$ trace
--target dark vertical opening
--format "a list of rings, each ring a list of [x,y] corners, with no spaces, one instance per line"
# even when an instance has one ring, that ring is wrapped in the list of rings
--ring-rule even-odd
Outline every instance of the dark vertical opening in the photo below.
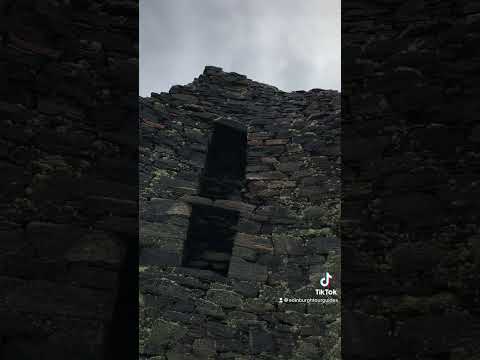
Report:
[[[236,233],[235,228],[238,222],[239,216],[237,212],[213,206],[193,205],[184,251],[183,266],[211,270],[226,275],[228,271],[233,245],[233,240]],[[240,200],[245,177],[246,157],[246,147],[247,141],[246,132],[239,126],[231,126],[219,123],[215,126],[209,146],[205,166],[200,182],[200,196],[216,200],[223,199]]]
[[[233,239],[236,232],[234,229],[238,221],[238,212],[207,206],[193,206],[189,227],[184,255],[184,266],[202,269],[208,269],[226,275],[228,271],[233,245]]]
[[[119,274],[119,286],[113,315],[106,341],[106,359],[115,359],[122,358],[129,359],[138,357],[138,342],[131,341],[138,338],[138,276],[139,256],[138,243],[131,241],[126,243],[126,251],[124,263]]]
[[[207,158],[203,174],[200,181],[200,196],[216,199],[240,199],[240,192],[243,186],[245,176],[246,158],[246,142],[247,144],[246,132],[236,128],[222,124],[217,124],[214,129],[208,151]]]
[[[125,255],[118,274],[118,285],[116,298],[111,322],[106,334],[105,345],[105,359],[138,359],[139,345],[138,339],[139,335],[139,260],[139,206],[138,202],[139,176],[124,178],[124,181],[133,188],[137,189],[137,192],[126,195],[125,198],[136,203],[135,207],[129,211],[129,219],[126,223],[125,232],[119,232],[121,240],[125,249]],[[138,137],[138,114],[142,113],[142,109],[133,107],[128,117],[130,124],[134,124],[135,128],[130,130],[136,133],[137,139],[142,139]],[[134,149],[136,149],[123,168],[127,168],[138,167],[139,159],[138,142]]]

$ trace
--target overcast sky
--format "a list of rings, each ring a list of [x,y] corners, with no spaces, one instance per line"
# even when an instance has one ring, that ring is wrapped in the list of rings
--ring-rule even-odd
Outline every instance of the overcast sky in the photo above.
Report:
[[[168,91],[172,85],[189,83],[202,72],[205,65],[221,66],[225,71],[232,71],[244,74],[250,79],[273,85],[284,91],[305,90],[316,88],[341,90],[341,20],[340,16],[341,0],[140,0],[140,96],[149,96],[151,92]]]

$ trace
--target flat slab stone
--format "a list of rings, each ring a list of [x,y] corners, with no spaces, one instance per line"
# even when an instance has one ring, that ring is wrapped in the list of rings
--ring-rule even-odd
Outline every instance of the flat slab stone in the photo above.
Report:
[[[271,242],[268,240],[259,236],[249,234],[241,233],[237,233],[234,239],[234,244],[235,246],[248,248],[254,250],[258,252],[273,252],[273,248]]]
[[[272,139],[268,140],[265,140],[265,144],[268,145],[280,145],[287,144],[289,141],[289,139]]]
[[[249,180],[278,180],[286,178],[286,176],[284,173],[277,171],[269,171],[269,172],[249,173],[246,175],[246,179]]]
[[[210,289],[207,293],[207,299],[225,308],[235,308],[239,307],[243,304],[242,297],[238,294],[232,291],[221,289]]]
[[[292,188],[296,187],[296,182],[294,181],[286,181],[278,180],[274,180],[269,182],[268,183],[268,187],[273,189],[276,188]]]
[[[262,282],[266,281],[268,276],[267,267],[265,266],[254,263],[250,263],[236,256],[232,256],[230,263],[229,273],[229,277],[234,278],[241,280],[254,281],[258,282]]]
[[[257,251],[256,251],[252,249],[240,246],[234,246],[232,250],[232,255],[247,260],[251,261],[255,261],[257,259],[258,255]]]
[[[220,319],[224,319],[226,315],[225,314],[221,306],[210,300],[198,299],[196,303],[197,303],[197,307],[196,309],[198,313]]]
[[[273,240],[275,248],[275,254],[286,255],[299,256],[305,254],[305,249],[300,238],[298,238],[291,234],[287,235],[283,234],[273,234]]]
[[[340,243],[339,239],[332,237],[316,237],[318,238],[309,239],[307,245],[308,248],[316,253],[325,254],[329,253],[330,251],[339,250],[340,248]]]
[[[170,94],[171,98],[173,101],[177,101],[183,103],[191,103],[195,104],[198,103],[198,98],[192,95],[186,94]]]
[[[205,251],[201,254],[201,258],[207,261],[212,261],[219,262],[228,261],[230,258],[230,254],[228,253],[214,251],[208,250],[210,251]]]
[[[230,118],[221,117],[214,120],[214,123],[228,127],[240,132],[246,132],[247,130],[245,126],[241,123],[237,121]]]
[[[206,75],[215,75],[220,74],[223,72],[223,68],[209,65],[206,66],[205,66],[203,74]]]
[[[235,210],[241,212],[251,212],[255,209],[255,205],[253,205],[246,203],[238,201],[230,200],[216,200],[213,204],[214,206],[219,207],[230,210]]]
[[[166,215],[176,215],[186,217],[190,217],[191,209],[190,205],[182,201],[177,201],[169,199],[153,198],[149,201],[142,201],[140,204],[140,213],[142,218],[146,213],[151,218],[160,218]]]
[[[140,225],[139,240],[141,245],[145,247],[152,246],[159,246],[165,244],[175,244],[175,248],[179,248],[178,244],[183,244],[187,236],[187,230],[186,226],[182,225],[178,225],[166,222],[160,223],[141,222]]]
[[[299,170],[301,168],[302,164],[301,160],[296,162],[290,162],[280,163],[277,168],[278,168],[278,170],[283,172],[284,171],[290,172]]]
[[[205,205],[209,206],[213,205],[213,201],[211,199],[203,197],[191,195],[184,195],[179,199],[187,203],[195,205]]]

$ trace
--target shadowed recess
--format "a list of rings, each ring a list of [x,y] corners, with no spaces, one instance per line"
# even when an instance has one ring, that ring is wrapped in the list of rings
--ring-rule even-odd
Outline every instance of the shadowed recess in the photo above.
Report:
[[[207,156],[206,165],[200,183],[200,196],[216,199],[239,199],[241,190],[245,176],[246,158],[246,145],[247,141],[246,134],[236,123],[229,124],[226,122],[216,124],[214,129]]]
[[[227,275],[232,251],[234,237],[236,233],[235,228],[238,222],[239,216],[238,212],[213,206],[193,205],[184,253],[183,266],[212,270]],[[214,128],[209,147],[205,167],[200,182],[200,196],[212,199],[240,199],[245,176],[246,158],[246,133],[243,128],[234,123],[217,123]]]

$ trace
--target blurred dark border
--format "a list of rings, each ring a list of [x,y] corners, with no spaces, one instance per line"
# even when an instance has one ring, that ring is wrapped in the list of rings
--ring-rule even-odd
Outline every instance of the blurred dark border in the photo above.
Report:
[[[480,5],[465,1],[439,2],[434,0],[373,2],[344,0],[342,4],[342,156],[343,163],[342,228],[342,346],[344,359],[476,359],[480,349],[480,302],[479,293],[480,235],[479,231],[480,189],[478,181],[480,170],[479,84],[477,75],[480,53],[478,45],[480,24]]]
[[[0,359],[135,359],[138,355],[138,47],[138,1],[84,0],[1,0],[0,5],[0,163],[2,182],[0,194]]]

